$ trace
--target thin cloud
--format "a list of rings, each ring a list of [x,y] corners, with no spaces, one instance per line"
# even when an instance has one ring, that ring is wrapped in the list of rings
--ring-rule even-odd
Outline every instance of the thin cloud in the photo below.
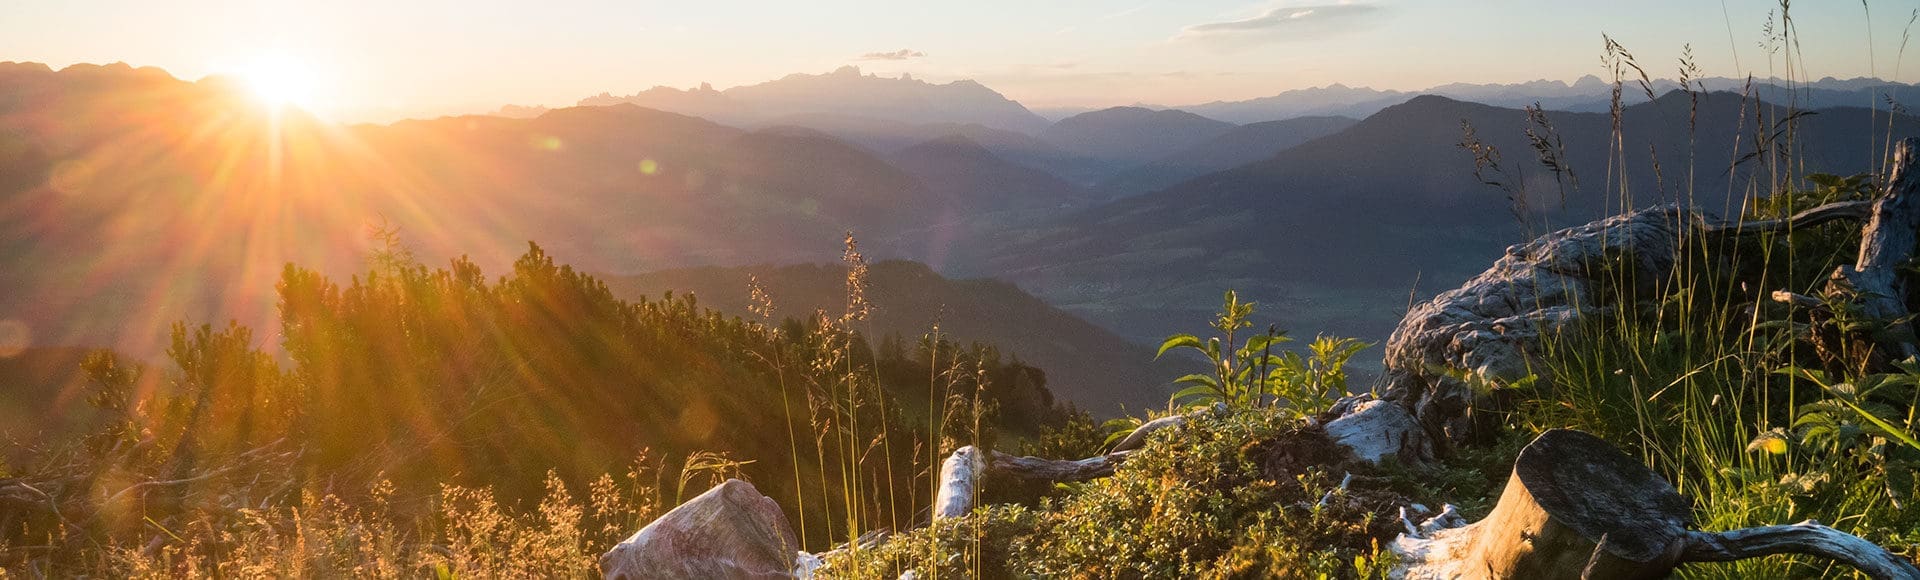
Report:
[[[1279,6],[1271,8],[1256,16],[1243,19],[1197,24],[1186,27],[1172,40],[1177,41],[1201,42],[1235,46],[1300,39],[1350,29],[1365,24],[1380,12],[1380,7],[1366,3],[1339,3],[1335,4]]]
[[[1154,4],[1154,2],[1148,2],[1116,12],[1110,13],[1099,17],[1098,20],[1108,20],[1126,17],[1138,13]]]
[[[916,58],[922,58],[927,56],[924,52],[908,49],[899,49],[901,50],[886,52],[874,52],[866,53],[860,56],[858,60],[877,60],[898,61]]]

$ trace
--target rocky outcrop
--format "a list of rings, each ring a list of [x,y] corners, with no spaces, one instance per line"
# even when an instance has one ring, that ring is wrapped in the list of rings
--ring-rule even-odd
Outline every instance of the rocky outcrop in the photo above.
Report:
[[[1911,260],[1916,237],[1920,237],[1920,139],[1905,139],[1896,146],[1892,171],[1885,189],[1873,199],[1839,201],[1808,209],[1783,219],[1747,222],[1722,220],[1685,207],[1666,206],[1644,209],[1559,231],[1511,248],[1492,267],[1462,285],[1410,310],[1387,340],[1381,397],[1410,409],[1441,451],[1473,436],[1472,410],[1485,393],[1538,372],[1530,365],[1543,337],[1580,319],[1651,295],[1670,280],[1681,249],[1691,237],[1718,238],[1812,227],[1831,222],[1864,222],[1858,262],[1837,268],[1827,294],[1855,303],[1868,318],[1883,321],[1891,328],[1870,338],[1880,359],[1849,363],[1868,367],[1920,353],[1904,302],[1910,291],[1895,265]],[[1802,303],[1808,298],[1776,293],[1776,299]]]
[[[1509,384],[1535,372],[1529,364],[1542,336],[1615,302],[1613,279],[1630,281],[1632,294],[1646,294],[1671,274],[1682,234],[1696,229],[1701,217],[1689,210],[1668,206],[1637,211],[1552,233],[1527,243],[1513,246],[1492,267],[1464,284],[1410,310],[1387,341],[1385,356],[1385,384],[1380,397],[1407,406],[1439,443],[1457,442],[1470,435],[1471,410],[1475,402],[1475,383],[1490,386]],[[1609,272],[1604,294],[1595,282]]]

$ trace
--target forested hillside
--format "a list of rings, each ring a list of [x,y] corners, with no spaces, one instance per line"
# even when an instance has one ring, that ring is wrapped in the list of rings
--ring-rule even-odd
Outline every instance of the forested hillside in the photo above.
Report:
[[[454,485],[508,506],[550,498],[555,481],[578,487],[611,476],[638,494],[619,499],[632,509],[674,505],[685,496],[674,483],[724,476],[752,478],[813,529],[808,546],[822,549],[844,525],[905,525],[930,503],[925,488],[911,485],[929,466],[928,451],[962,442],[1014,445],[1066,424],[1072,412],[1049,392],[1045,372],[1003,356],[994,346],[933,336],[871,340],[860,332],[877,297],[865,295],[865,265],[852,253],[853,275],[841,270],[842,304],[830,314],[777,318],[723,316],[684,294],[623,302],[604,285],[532,246],[506,274],[492,279],[470,260],[427,269],[396,246],[384,246],[364,272],[344,281],[289,264],[278,282],[278,329],[184,323],[171,328],[167,364],[147,365],[102,351],[85,357],[85,388],[62,391],[85,400],[91,416],[82,429],[21,433],[33,451],[5,469],[25,476],[4,481],[43,491],[48,503],[8,515],[7,545],[49,544],[61,553],[59,565],[120,570],[111,553],[84,547],[89,541],[121,546],[145,536],[148,527],[245,526],[249,514],[234,509],[316,493],[361,505],[367,494],[393,501],[394,518],[430,518],[433,497]],[[194,546],[176,546],[167,557],[206,558]],[[822,486],[864,490],[850,495],[820,493]]]
[[[1158,388],[1184,372],[1173,360],[1153,365],[1152,351],[1056,309],[1010,285],[990,280],[950,280],[919,263],[883,260],[868,269],[869,295],[874,305],[871,316],[860,331],[909,343],[937,329],[946,338],[962,342],[983,341],[996,345],[1004,357],[1015,358],[1044,372],[1049,390],[1082,409],[1104,416],[1164,407],[1168,391]],[[819,310],[834,311],[844,303],[845,267],[800,265],[668,270],[640,275],[607,278],[608,287],[619,297],[656,296],[668,290],[695,294],[703,306],[727,313],[749,313],[755,306],[748,291],[756,283],[775,299],[774,316],[804,318]]]

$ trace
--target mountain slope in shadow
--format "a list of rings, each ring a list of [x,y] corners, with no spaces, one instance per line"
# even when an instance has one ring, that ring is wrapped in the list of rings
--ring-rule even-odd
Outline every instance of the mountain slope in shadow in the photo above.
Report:
[[[1153,362],[1153,351],[1052,307],[1007,283],[987,279],[957,280],[943,277],[921,263],[883,260],[870,266],[868,299],[876,308],[864,331],[877,336],[898,335],[910,344],[937,327],[943,335],[962,341],[986,341],[998,346],[1002,353],[1045,370],[1048,390],[1097,415],[1110,416],[1124,409],[1164,408],[1168,391],[1162,387],[1184,369],[1175,361]],[[638,275],[608,277],[608,287],[625,298],[656,297],[669,290],[679,294],[692,292],[705,307],[750,317],[749,278],[757,280],[773,299],[776,318],[806,318],[818,309],[833,314],[844,311],[846,272],[843,266],[804,264],[787,266],[712,267],[669,270]]]

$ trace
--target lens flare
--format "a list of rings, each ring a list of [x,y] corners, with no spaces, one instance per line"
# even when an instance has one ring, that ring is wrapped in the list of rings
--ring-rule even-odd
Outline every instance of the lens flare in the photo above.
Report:
[[[320,84],[313,68],[298,60],[283,54],[271,53],[256,58],[241,73],[247,84],[257,98],[265,105],[276,110],[291,106],[311,110],[316,104],[316,98]]]

